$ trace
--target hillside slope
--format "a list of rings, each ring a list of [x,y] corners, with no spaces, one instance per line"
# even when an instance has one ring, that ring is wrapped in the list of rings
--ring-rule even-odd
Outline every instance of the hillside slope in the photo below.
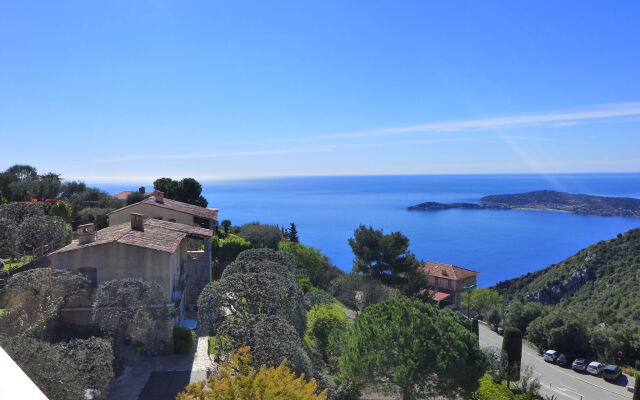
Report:
[[[535,301],[563,310],[575,312],[591,323],[598,324],[604,322],[608,325],[631,324],[640,326],[640,229],[634,229],[609,240],[603,241],[582,250],[565,260],[539,271],[496,284],[496,289],[509,301],[519,300],[525,302]]]

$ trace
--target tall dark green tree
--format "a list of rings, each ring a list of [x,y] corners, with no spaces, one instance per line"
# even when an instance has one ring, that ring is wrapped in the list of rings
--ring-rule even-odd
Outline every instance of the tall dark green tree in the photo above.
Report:
[[[471,329],[472,333],[473,333],[477,336],[479,336],[479,326],[478,319],[474,318],[472,320]]]
[[[202,186],[198,181],[192,178],[185,178],[179,181],[168,178],[158,178],[154,183],[154,189],[160,191],[164,192],[165,197],[175,200],[203,207],[207,207],[208,203],[206,199],[201,195],[202,191]]]
[[[415,255],[408,250],[410,240],[400,232],[393,232],[389,234],[385,234],[380,230],[361,225],[354,231],[354,237],[349,239],[349,243],[355,256],[353,272],[360,272],[375,278],[391,286],[416,292],[426,285],[426,277],[421,268],[421,263],[416,259]]]
[[[504,332],[502,350],[503,357],[501,361],[506,373],[507,386],[510,381],[517,381],[520,379],[520,375],[522,352],[522,334],[519,329],[512,327],[507,327]]]
[[[290,222],[290,227],[287,231],[287,239],[291,242],[298,243],[299,241],[297,228],[295,224],[296,223]]]
[[[231,227],[232,221],[228,219],[224,219],[226,220],[222,220],[220,225],[222,226],[225,238],[227,236],[229,232],[229,228]]]

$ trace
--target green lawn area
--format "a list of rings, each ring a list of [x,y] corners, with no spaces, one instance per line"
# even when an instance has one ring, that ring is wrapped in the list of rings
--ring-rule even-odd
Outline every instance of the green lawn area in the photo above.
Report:
[[[6,309],[0,309],[0,316],[2,316],[6,311]]]
[[[13,260],[6,258],[8,259],[2,259],[5,265],[6,270],[7,269],[11,269],[19,267],[31,261],[32,261],[33,257],[31,256],[24,256],[20,258]]]

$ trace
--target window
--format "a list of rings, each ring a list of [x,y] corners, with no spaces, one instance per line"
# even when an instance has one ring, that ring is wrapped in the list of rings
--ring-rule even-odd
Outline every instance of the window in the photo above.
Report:
[[[78,272],[82,274],[90,281],[91,285],[91,287],[96,288],[97,286],[97,272],[96,268],[80,268],[79,267]]]
[[[451,279],[448,279],[447,281],[447,285],[448,289],[451,289],[452,285],[452,283]]]
[[[435,285],[437,289],[439,286],[439,278],[437,277],[435,277]]]

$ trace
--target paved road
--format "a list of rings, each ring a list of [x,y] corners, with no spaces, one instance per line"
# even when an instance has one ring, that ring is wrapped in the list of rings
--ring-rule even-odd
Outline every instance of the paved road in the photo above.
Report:
[[[522,361],[523,365],[532,365],[535,373],[542,385],[541,394],[548,396],[554,395],[559,400],[623,400],[632,398],[632,393],[626,390],[626,384],[633,384],[633,379],[623,375],[616,383],[609,383],[600,377],[574,372],[569,368],[565,368],[544,362],[535,349],[526,344],[523,347]],[[484,325],[480,325],[480,343],[482,347],[494,347],[501,348],[502,342],[502,337],[493,332]]]

